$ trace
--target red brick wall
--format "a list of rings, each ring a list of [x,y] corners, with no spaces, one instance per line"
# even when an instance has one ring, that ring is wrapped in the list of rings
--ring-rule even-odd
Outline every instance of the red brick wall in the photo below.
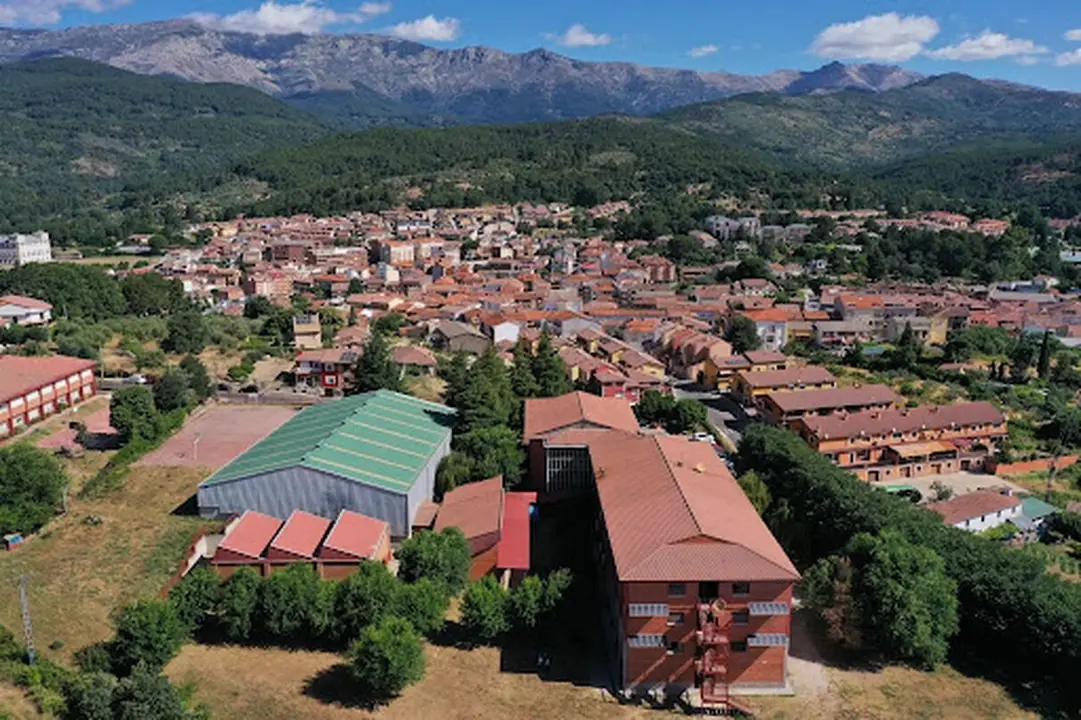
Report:
[[[697,628],[698,583],[686,583],[685,597],[668,597],[668,583],[624,583],[622,587],[622,612],[626,635],[648,634],[666,635],[667,639],[684,643],[682,652],[671,654],[660,648],[626,648],[626,669],[625,684],[678,683],[690,685],[694,682],[695,633]],[[749,647],[746,652],[732,652],[728,662],[730,683],[784,683],[786,649],[782,647],[757,648]],[[752,582],[749,595],[733,596],[731,582],[720,582],[720,596],[729,606],[740,607],[749,602],[786,602],[791,609],[793,585],[786,582]],[[730,639],[738,641],[757,633],[777,633],[790,634],[790,615],[750,617],[746,625],[732,625]],[[630,603],[667,603],[671,612],[684,612],[684,624],[670,627],[665,617],[629,617]]]
[[[992,459],[987,462],[988,471],[996,475],[1007,476],[1050,470],[1054,461],[1052,458],[1009,464],[999,464]],[[1055,464],[1057,469],[1061,470],[1077,463],[1079,459],[1078,456],[1065,456],[1059,458]]]

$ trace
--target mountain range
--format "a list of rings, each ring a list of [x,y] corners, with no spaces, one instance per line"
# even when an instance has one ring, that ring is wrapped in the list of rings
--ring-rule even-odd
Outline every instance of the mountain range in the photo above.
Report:
[[[59,30],[0,29],[0,61],[7,62],[70,55],[146,75],[161,75],[202,83],[229,83],[249,86],[355,128],[376,124],[419,125],[503,123],[568,119],[607,113],[649,115],[680,106],[755,92],[812,95],[850,90],[873,93],[904,87],[921,79],[920,75],[892,66],[832,64],[811,72],[783,70],[760,76],[647,67],[627,63],[578,61],[541,48],[518,55],[484,47],[437,49],[402,39],[369,34],[260,36],[210,29],[188,19],[135,25],[91,26]]]

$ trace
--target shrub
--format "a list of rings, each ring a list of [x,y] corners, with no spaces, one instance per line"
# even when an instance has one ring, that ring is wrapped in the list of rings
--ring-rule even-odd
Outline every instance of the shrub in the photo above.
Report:
[[[430,532],[420,532],[405,540],[396,554],[399,564],[399,577],[408,582],[415,582],[423,578],[443,583],[452,595],[460,592],[468,580],[472,559],[472,554],[468,541],[459,528],[448,528],[438,533]]]
[[[259,617],[262,629],[270,637],[281,640],[296,641],[305,635],[310,634],[315,625],[319,624],[317,617],[321,582],[313,565],[305,563],[297,563],[271,575],[263,581],[259,599]]]
[[[196,632],[203,624],[208,614],[216,607],[221,589],[220,581],[213,571],[205,567],[198,567],[193,570],[169,591],[169,601],[173,606],[178,617],[190,634]]]
[[[114,394],[110,403],[110,423],[117,431],[120,441],[125,444],[137,440],[153,441],[157,436],[158,412],[153,393],[149,388],[142,386],[134,386],[121,389]]]
[[[542,612],[544,604],[544,583],[540,578],[528,575],[510,595],[510,606],[513,625],[520,629],[531,629],[535,627]]]
[[[227,639],[237,642],[249,640],[253,633],[256,611],[259,604],[260,591],[263,580],[255,569],[248,567],[241,567],[226,580],[221,589],[221,597],[218,609],[218,621]]]
[[[406,619],[388,617],[366,628],[350,647],[348,653],[351,672],[361,694],[370,700],[381,700],[395,696],[408,686],[420,680],[424,676],[425,660],[423,647],[420,637]]]
[[[137,664],[142,663],[153,670],[163,668],[177,653],[187,638],[186,628],[177,616],[171,604],[160,600],[141,600],[125,607],[119,612],[116,622],[116,635],[109,647],[113,668],[120,675],[127,675]]]
[[[423,578],[414,583],[398,583],[395,605],[395,615],[407,620],[421,635],[432,636],[444,627],[449,600],[446,588],[442,583]]]
[[[508,619],[508,592],[491,576],[486,576],[479,581],[469,584],[461,603],[461,620],[470,637],[484,643],[491,643],[509,629]]]
[[[347,577],[337,586],[334,599],[335,634],[340,639],[350,641],[356,639],[365,628],[379,621],[393,609],[397,598],[399,584],[383,564],[372,561],[363,561],[356,571]]]
[[[35,531],[52,519],[62,505],[64,494],[70,483],[62,465],[52,454],[24,442],[0,448],[0,533],[16,532],[29,533]]]

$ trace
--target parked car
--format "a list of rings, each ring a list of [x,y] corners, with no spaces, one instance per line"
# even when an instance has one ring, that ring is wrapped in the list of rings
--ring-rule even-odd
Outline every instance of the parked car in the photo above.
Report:
[[[699,442],[707,442],[712,443],[714,442],[714,438],[712,434],[705,432],[696,432],[693,436],[693,440]]]

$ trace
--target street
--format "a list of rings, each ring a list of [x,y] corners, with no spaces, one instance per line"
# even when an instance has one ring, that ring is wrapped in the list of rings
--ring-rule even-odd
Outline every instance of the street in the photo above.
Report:
[[[738,446],[742,436],[740,431],[744,428],[748,421],[742,409],[727,395],[714,390],[697,385],[688,381],[673,384],[673,394],[676,399],[692,399],[700,401],[706,406],[710,422],[728,438],[734,445]]]

